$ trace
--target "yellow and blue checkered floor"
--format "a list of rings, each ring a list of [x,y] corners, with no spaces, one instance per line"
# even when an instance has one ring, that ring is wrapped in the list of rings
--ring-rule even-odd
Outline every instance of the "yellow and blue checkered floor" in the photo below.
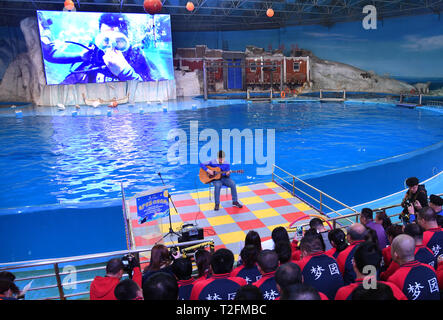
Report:
[[[170,194],[178,212],[176,212],[171,204],[171,219],[173,231],[179,231],[184,224],[192,223],[203,229],[205,239],[214,241],[215,249],[229,248],[237,257],[243,247],[246,234],[251,230],[258,232],[263,241],[269,239],[273,229],[279,226],[286,227],[298,217],[318,212],[273,182],[268,182],[237,187],[239,201],[243,204],[243,208],[233,207],[229,189],[223,188],[221,192],[220,211],[214,211],[214,200],[213,189],[202,191],[191,193]],[[149,238],[142,232],[137,232],[138,224],[135,207],[131,206],[131,225],[136,248],[151,247],[159,238]],[[160,226],[161,234],[166,234],[169,230],[169,218],[162,218]],[[177,243],[177,235],[167,235],[164,240],[165,245]]]

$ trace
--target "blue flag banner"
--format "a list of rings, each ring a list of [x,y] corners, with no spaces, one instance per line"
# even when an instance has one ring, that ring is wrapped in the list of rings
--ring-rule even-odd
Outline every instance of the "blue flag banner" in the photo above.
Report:
[[[136,198],[137,212],[140,224],[145,222],[150,221],[167,216],[169,212],[168,190],[166,189],[161,191]]]

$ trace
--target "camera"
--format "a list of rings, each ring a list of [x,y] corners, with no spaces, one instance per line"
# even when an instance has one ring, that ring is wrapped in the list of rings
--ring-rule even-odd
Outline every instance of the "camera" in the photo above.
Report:
[[[177,255],[178,249],[177,247],[171,247],[169,250],[169,256],[172,261],[176,260],[175,259],[174,256]]]
[[[121,258],[121,261],[123,265],[123,270],[130,275],[131,275],[133,270],[138,264],[137,259],[134,254],[130,253],[125,255]]]
[[[403,208],[407,209],[409,207],[412,205],[413,205],[413,204],[412,200],[408,198],[409,199],[406,199],[403,203]]]

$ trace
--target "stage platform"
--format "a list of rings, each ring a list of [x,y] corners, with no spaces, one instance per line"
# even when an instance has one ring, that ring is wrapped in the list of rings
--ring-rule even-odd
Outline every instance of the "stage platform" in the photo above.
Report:
[[[192,223],[204,229],[204,238],[208,240],[212,239],[216,250],[220,248],[229,248],[237,258],[244,245],[245,236],[251,230],[258,232],[263,241],[270,239],[272,230],[279,226],[286,227],[298,217],[309,214],[318,214],[318,212],[273,182],[237,186],[239,201],[244,205],[241,209],[232,206],[230,190],[223,187],[221,191],[221,202],[219,211],[214,211],[214,188],[211,188],[211,196],[208,188],[202,189],[198,192],[170,194],[178,212],[176,212],[171,204],[171,218],[173,231],[178,232],[184,224]],[[139,225],[138,223],[135,204],[130,206],[131,227],[134,237],[135,249],[151,248],[161,237],[150,237],[142,233],[147,224]],[[160,230],[163,235],[169,231],[169,218],[161,218]],[[178,244],[176,235],[168,235],[163,240],[163,245]],[[159,222],[147,222],[153,224]],[[146,259],[142,257],[142,262]]]

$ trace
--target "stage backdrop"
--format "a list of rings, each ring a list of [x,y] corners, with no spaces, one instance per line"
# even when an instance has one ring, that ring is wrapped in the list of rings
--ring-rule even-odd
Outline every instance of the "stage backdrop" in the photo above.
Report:
[[[266,30],[198,32],[173,32],[173,48],[195,47],[195,45],[206,45],[210,48],[237,51],[245,51],[247,44],[268,49],[274,49],[283,48],[285,54],[289,54],[292,48],[298,47],[312,51],[314,55],[322,59],[344,63],[365,70],[369,70],[381,75],[388,75],[410,83],[432,81],[431,90],[437,89],[443,86],[443,21],[437,14],[418,15],[378,20],[376,29],[365,30],[361,21],[334,24],[329,27],[319,25],[297,26],[290,26],[278,29]]]

